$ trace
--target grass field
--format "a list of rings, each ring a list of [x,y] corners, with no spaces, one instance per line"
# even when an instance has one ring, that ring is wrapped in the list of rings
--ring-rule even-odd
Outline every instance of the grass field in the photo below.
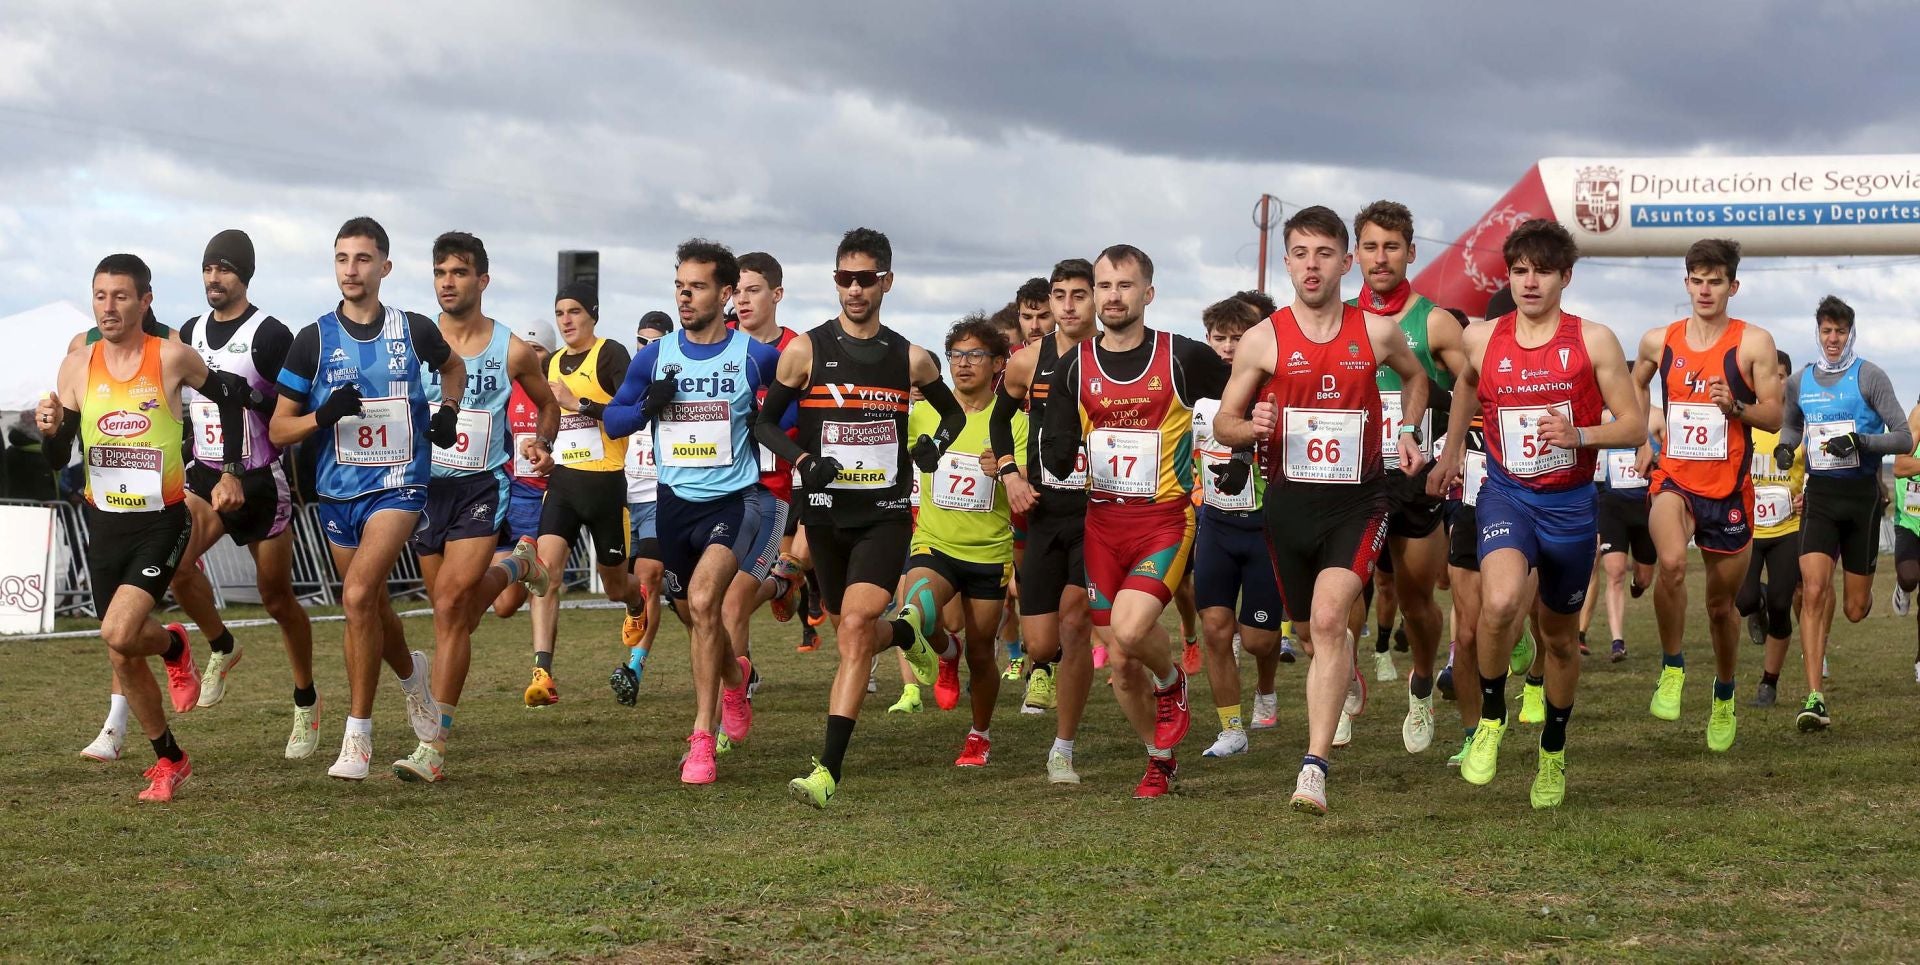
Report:
[[[336,622],[317,627],[324,742],[313,760],[283,761],[289,686],[274,633],[241,631],[246,653],[226,702],[177,721],[196,773],[172,806],[135,804],[150,754],[136,733],[122,762],[102,766],[76,756],[100,724],[109,672],[97,641],[0,645],[0,678],[12,682],[0,715],[8,746],[0,771],[0,838],[9,857],[0,959],[240,959],[530,960],[973,959],[1156,960],[1393,959],[1896,960],[1920,955],[1920,843],[1911,622],[1881,616],[1836,631],[1831,732],[1802,736],[1791,725],[1803,688],[1796,671],[1784,677],[1779,708],[1743,711],[1734,751],[1712,756],[1703,744],[1712,664],[1704,642],[1695,646],[1682,720],[1660,723],[1645,711],[1657,667],[1650,597],[1632,605],[1629,662],[1589,658],[1570,732],[1569,801],[1555,813],[1530,811],[1534,727],[1509,737],[1494,784],[1474,789],[1443,764],[1459,738],[1451,704],[1441,704],[1442,739],[1420,758],[1403,753],[1398,734],[1404,702],[1380,691],[1331,773],[1332,814],[1310,819],[1286,808],[1304,741],[1303,663],[1283,668],[1281,728],[1255,734],[1251,754],[1221,762],[1200,758],[1215,726],[1201,685],[1176,795],[1148,803],[1129,799],[1143,755],[1100,685],[1078,747],[1083,786],[1052,788],[1042,774],[1053,718],[1018,716],[1016,694],[1003,692],[991,767],[965,772],[950,766],[967,726],[961,712],[887,718],[899,681],[887,669],[855,735],[840,796],[824,814],[789,802],[783,787],[819,750],[831,653],[795,654],[795,627],[757,623],[765,677],[752,738],[709,788],[682,788],[676,775],[691,712],[682,630],[664,629],[636,709],[617,706],[603,682],[620,649],[610,611],[567,611],[556,670],[565,700],[541,712],[520,707],[529,662],[526,616],[484,624],[443,785],[403,785],[382,766],[413,748],[397,687],[386,679],[376,713],[374,778],[357,785],[327,779],[346,707]],[[1742,647],[1741,701],[1758,679],[1759,648]],[[425,645],[430,624],[408,620],[409,640]]]

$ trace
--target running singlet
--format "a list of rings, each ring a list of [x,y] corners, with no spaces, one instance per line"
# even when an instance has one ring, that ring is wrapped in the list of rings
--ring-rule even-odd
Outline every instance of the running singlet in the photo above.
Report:
[[[1256,463],[1251,469],[1249,481],[1238,494],[1231,495],[1218,491],[1217,478],[1208,467],[1232,460],[1232,450],[1218,442],[1213,433],[1213,427],[1221,403],[1217,399],[1201,399],[1194,402],[1192,418],[1193,447],[1203,509],[1203,518],[1224,518],[1252,528],[1263,525],[1257,511],[1262,507],[1265,486],[1263,469]]]
[[[921,494],[913,547],[928,547],[965,562],[1002,564],[1013,561],[1013,540],[1008,498],[996,479],[981,471],[979,453],[988,446],[991,404],[984,410],[968,413],[965,425],[932,473],[916,473]],[[915,438],[936,433],[942,417],[927,401],[914,403],[908,421],[908,435]],[[1024,462],[1027,415],[1015,413],[1013,427],[1017,444],[1015,459]]]
[[[1442,391],[1452,389],[1453,376],[1439,368],[1432,356],[1428,320],[1436,306],[1424,296],[1415,294],[1398,322],[1410,349],[1426,371],[1431,384],[1428,410],[1416,424],[1420,431],[1421,452],[1431,455],[1429,440],[1434,438],[1434,401]],[[1376,368],[1376,380],[1382,403],[1382,418],[1380,424],[1381,454],[1387,468],[1399,468],[1398,436],[1405,417],[1400,403],[1402,384],[1400,376],[1389,367],[1382,365]],[[1358,306],[1358,297],[1347,304]]]
[[[1087,474],[1087,457],[1084,442],[1079,447],[1074,471],[1066,477],[1056,477],[1044,467],[1040,456],[1045,407],[1050,396],[1053,373],[1061,362],[1055,333],[1049,333],[1042,342],[1027,400],[1028,432],[1026,442],[1028,479],[1034,486],[1038,500],[1044,505],[1047,512],[1066,512],[1083,511],[1086,504]]]
[[[95,343],[90,352],[86,384],[81,399],[80,436],[85,457],[87,501],[94,509],[111,513],[156,512],[180,502],[185,494],[182,421],[165,396],[161,359],[163,338],[143,335],[140,365],[132,377],[123,381],[112,377],[103,355],[103,343]]]
[[[1720,338],[1706,350],[1692,350],[1687,341],[1688,320],[1682,319],[1668,325],[1659,369],[1667,430],[1667,445],[1660,465],[1665,474],[1685,490],[1712,499],[1726,498],[1742,489],[1754,449],[1749,428],[1740,420],[1732,420],[1710,399],[1709,384],[1716,380],[1726,383],[1734,399],[1751,405],[1758,399],[1740,371],[1738,352],[1747,323],[1731,318]]]
[[[316,324],[319,352],[318,368],[309,393],[308,412],[319,409],[339,386],[354,382],[362,397],[362,415],[344,417],[325,435],[316,464],[316,489],[319,495],[337,502],[391,489],[428,484],[430,448],[426,438],[429,417],[424,386],[418,375],[421,363],[406,312],[385,305],[382,329],[372,340],[362,341],[349,334],[334,311],[320,317]],[[295,374],[283,371],[283,384]]]
[[[1800,530],[1800,518],[1794,507],[1794,497],[1802,492],[1805,475],[1805,458],[1796,456],[1793,466],[1785,471],[1779,470],[1773,454],[1779,443],[1779,434],[1756,429],[1752,433],[1753,453],[1750,462],[1750,473],[1754,486],[1754,500],[1752,518],[1755,538],[1773,538],[1794,534]],[[1896,490],[1902,489],[1913,480],[1896,480]]]
[[[1516,334],[1517,313],[1510,313],[1497,320],[1483,358],[1477,394],[1484,414],[1490,474],[1502,476],[1525,488],[1540,492],[1559,492],[1592,485],[1597,454],[1593,449],[1569,450],[1550,445],[1539,435],[1539,419],[1549,411],[1558,411],[1576,426],[1599,425],[1603,406],[1594,371],[1584,343],[1582,319],[1563,312],[1559,327],[1545,343],[1532,349],[1519,345]]]
[[[507,417],[510,439],[511,474],[517,483],[545,491],[547,484],[547,477],[535,474],[531,464],[521,456],[521,445],[523,441],[536,437],[538,433],[539,409],[518,383],[509,380],[510,390]]]
[[[909,518],[909,492],[912,484],[906,432],[911,386],[910,342],[883,324],[870,340],[847,336],[836,317],[808,332],[813,352],[809,389],[799,403],[799,439],[804,449],[837,460],[841,467],[837,478],[823,490],[806,492],[804,523],[846,529]]]
[[[562,407],[553,454],[555,464],[571,469],[589,471],[621,471],[626,457],[627,438],[608,437],[602,422]],[[611,402],[612,390],[602,386],[598,377],[600,353],[609,341],[605,339],[597,339],[571,373],[562,372],[562,353],[555,353],[548,361],[548,379],[563,382],[581,401]]]
[[[1447,498],[1459,500],[1464,506],[1477,507],[1478,495],[1485,482],[1487,462],[1484,433],[1484,423],[1481,415],[1475,413],[1466,432],[1461,481],[1449,490]],[[1445,436],[1434,442],[1435,451],[1445,451]]]
[[[516,444],[509,436],[508,406],[514,387],[506,371],[511,332],[506,326],[494,321],[492,337],[478,356],[464,357],[466,386],[460,402],[457,437],[453,446],[445,449],[433,446],[431,473],[434,478],[470,475],[497,470],[510,459],[509,444]],[[437,369],[422,365],[421,373],[429,409],[437,409],[442,399],[440,375]]]
[[[1093,339],[1079,344],[1079,403],[1088,469],[1090,502],[1123,505],[1185,503],[1193,487],[1191,410],[1175,390],[1171,333],[1150,331],[1154,352],[1143,373],[1126,383],[1110,378],[1100,366]]]
[[[1276,368],[1255,399],[1273,399],[1280,408],[1275,440],[1268,443],[1267,477],[1272,487],[1283,490],[1299,486],[1352,485],[1374,480],[1382,475],[1384,463],[1378,439],[1378,423],[1383,412],[1376,374],[1377,365],[1363,310],[1347,304],[1337,334],[1326,343],[1313,342],[1304,333],[1289,305],[1271,318],[1276,344]]]
[[[1898,526],[1920,536],[1920,477],[1907,477],[1894,479],[1895,522]]]
[[[775,456],[771,452],[757,445],[760,473],[760,484],[774,494],[776,498],[784,502],[792,503],[793,477],[791,464]],[[768,344],[778,351],[783,351],[798,333],[781,325],[779,338]],[[771,382],[771,374],[768,383],[757,390],[755,401],[756,407],[762,404]],[[797,427],[788,430],[789,438],[797,438]]]
[[[1862,362],[1856,359],[1832,387],[1822,387],[1813,376],[1811,364],[1802,370],[1798,403],[1804,417],[1804,443],[1808,473],[1816,477],[1857,478],[1877,475],[1882,456],[1871,454],[1864,464],[1858,451],[1844,458],[1833,456],[1823,451],[1822,444],[1828,439],[1850,432],[1866,435],[1882,434],[1887,428],[1875,408],[1867,402],[1860,388],[1859,378]]]
[[[672,488],[674,494],[688,501],[707,502],[747,490],[760,479],[759,449],[751,440],[750,429],[757,393],[762,391],[772,374],[750,350],[761,345],[746,334],[728,329],[726,339],[718,344],[698,346],[713,353],[704,359],[693,356],[683,330],[660,340],[653,379],[665,378],[677,381],[674,398],[656,417],[651,429],[660,482]]]
[[[259,371],[252,350],[262,323],[271,316],[255,309],[220,349],[212,348],[208,341],[210,315],[189,321],[193,327],[191,347],[200,355],[210,370],[240,375],[265,398],[274,397],[274,380]],[[189,387],[183,385],[180,392],[191,426],[191,453],[195,462],[207,467],[222,467],[225,452],[223,430],[217,405]],[[243,442],[241,463],[244,470],[255,470],[271,464],[278,458],[281,450],[270,441],[267,416],[248,408],[243,408],[246,432]]]

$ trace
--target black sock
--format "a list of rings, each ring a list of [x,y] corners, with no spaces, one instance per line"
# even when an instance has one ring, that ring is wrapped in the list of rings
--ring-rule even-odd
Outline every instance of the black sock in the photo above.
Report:
[[[234,650],[235,644],[234,638],[229,630],[224,630],[218,638],[210,638],[209,643],[211,651],[217,653],[230,653]]]
[[[1525,684],[1531,686],[1543,686],[1544,682],[1543,676],[1527,675],[1524,678]]]
[[[1380,625],[1376,629],[1375,653],[1383,653],[1389,650],[1391,639],[1391,627],[1387,625]]]
[[[1547,752],[1556,752],[1564,750],[1566,739],[1566,726],[1572,710],[1571,706],[1561,708],[1548,701],[1546,707],[1546,718],[1540,741],[1540,749]]]
[[[897,647],[904,651],[911,648],[914,643],[914,633],[910,625],[904,619],[896,619],[891,622],[892,631],[889,647]]]
[[[168,648],[162,654],[163,661],[170,662],[177,662],[185,652],[186,639],[184,634],[176,634],[169,630],[164,630],[170,642]]]
[[[540,652],[536,651],[534,655],[534,660],[536,668],[551,672],[553,657],[552,652]]]
[[[1505,694],[1506,675],[1502,674],[1495,677],[1479,677],[1482,693],[1481,719],[1505,722],[1506,716]]]
[[[1580,631],[1578,634],[1578,643],[1581,645],[1587,645],[1587,635],[1586,631]]]
[[[184,759],[184,753],[175,740],[170,728],[158,738],[150,741],[156,757],[177,763]]]
[[[1035,661],[1031,665],[1031,672],[1051,672],[1054,661],[1040,662]]]
[[[853,718],[829,714],[827,720],[825,746],[820,759],[820,765],[826,768],[837,784],[841,779],[842,767],[845,753],[856,722]]]
[[[1413,672],[1410,677],[1410,695],[1416,699],[1425,699],[1431,695],[1433,687],[1433,679]]]
[[[1779,678],[1778,673],[1768,673],[1763,671],[1761,682],[1763,685],[1776,686]]]
[[[299,687],[294,688],[293,697],[296,707],[304,708],[314,706],[317,702],[317,688],[313,685],[309,685],[303,688]]]

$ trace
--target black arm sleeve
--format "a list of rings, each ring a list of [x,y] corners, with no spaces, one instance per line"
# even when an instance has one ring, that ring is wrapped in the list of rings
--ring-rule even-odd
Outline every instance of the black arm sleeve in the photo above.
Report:
[[[293,333],[286,325],[276,318],[269,316],[262,320],[256,332],[255,340],[250,349],[255,368],[268,382],[276,382],[290,352],[294,339]],[[265,416],[271,416],[275,403],[274,397],[268,395],[262,399],[256,411]]]
[[[277,379],[281,396],[305,406],[311,397],[311,384],[317,376],[319,350],[318,325],[310,325],[295,335],[282,367],[282,373]],[[287,376],[292,376],[292,383],[288,381]]]
[[[1048,401],[1043,414],[1041,465],[1053,476],[1063,478],[1073,475],[1082,436],[1076,388],[1079,379],[1078,366],[1079,354],[1075,353],[1056,367],[1050,382]]]
[[[236,373],[210,370],[199,391],[218,406],[223,430],[223,463],[240,462],[244,457],[246,427],[244,414],[247,407],[258,408],[259,400],[252,384]]]
[[[1231,368],[1206,344],[1181,336],[1174,336],[1174,357],[1180,377],[1182,399],[1189,405],[1199,399],[1220,399],[1231,373]]]
[[[920,387],[924,398],[940,416],[940,422],[932,438],[942,453],[946,452],[958,435],[965,428],[966,414],[949,387],[943,380],[935,380]]]
[[[1021,403],[1008,394],[1003,383],[996,391],[995,403],[991,411],[989,425],[989,443],[997,458],[1013,456],[1018,452],[1013,430],[1013,417],[1020,409]]]
[[[43,440],[43,454],[51,470],[58,475],[71,462],[73,441],[78,433],[82,417],[81,413],[63,407],[63,414],[61,424],[54,434]]]
[[[781,424],[782,417],[799,397],[800,390],[776,380],[769,384],[766,395],[756,414],[753,430],[755,440],[778,458],[796,466],[806,453],[796,441],[788,436]]]
[[[427,367],[437,369],[446,362],[453,351],[434,321],[420,314],[408,312],[407,316],[416,354]]]
[[[625,345],[610,338],[601,348],[598,356],[596,376],[602,387],[609,395],[616,393],[625,381],[632,361],[632,354]]]

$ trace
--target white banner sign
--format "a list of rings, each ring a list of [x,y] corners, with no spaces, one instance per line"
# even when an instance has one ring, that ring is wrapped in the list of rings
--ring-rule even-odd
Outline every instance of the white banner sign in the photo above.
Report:
[[[47,633],[54,629],[56,544],[55,515],[53,508],[36,506],[0,506],[0,634]]]

